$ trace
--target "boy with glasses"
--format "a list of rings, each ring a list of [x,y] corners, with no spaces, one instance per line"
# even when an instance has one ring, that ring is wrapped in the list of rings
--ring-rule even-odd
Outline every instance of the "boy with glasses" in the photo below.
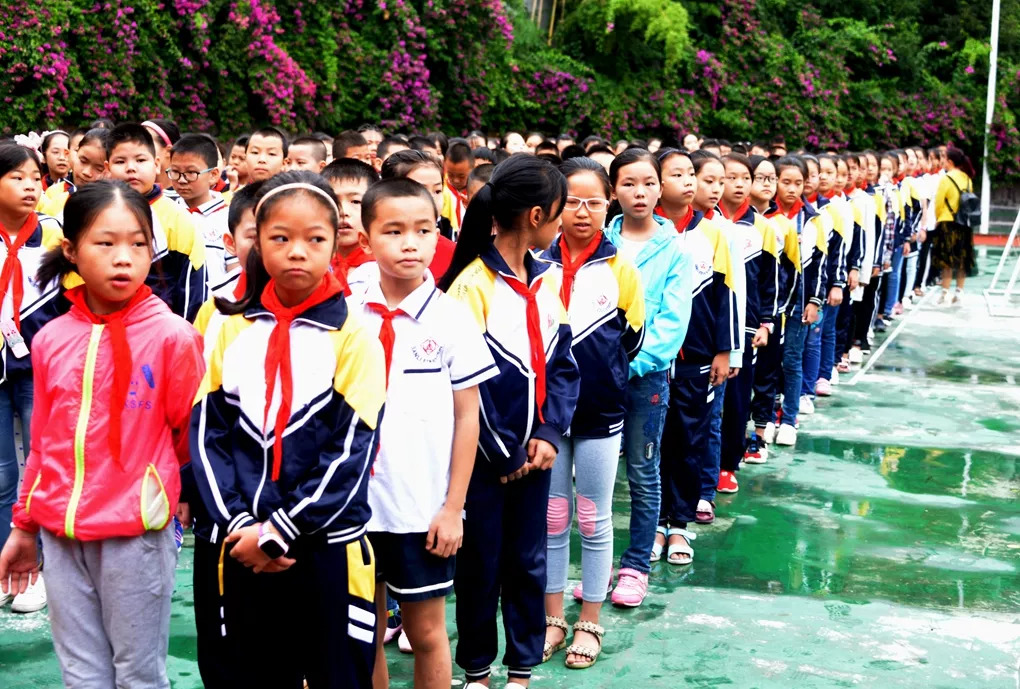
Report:
[[[169,167],[166,174],[180,197],[180,201],[188,210],[205,246],[207,281],[210,288],[221,283],[227,272],[226,263],[227,257],[222,238],[227,231],[228,202],[211,188],[219,181],[220,171],[218,167],[219,157],[216,143],[206,134],[190,134],[182,137],[172,149]]]

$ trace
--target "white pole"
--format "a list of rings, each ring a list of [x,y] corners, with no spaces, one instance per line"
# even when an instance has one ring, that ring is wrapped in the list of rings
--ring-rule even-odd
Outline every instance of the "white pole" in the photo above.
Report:
[[[989,147],[990,129],[992,122],[995,104],[1000,5],[1000,0],[993,0],[991,34],[991,44],[984,139],[982,174],[981,205],[981,219],[980,234],[988,234],[989,230],[990,210],[990,183],[987,160]]]

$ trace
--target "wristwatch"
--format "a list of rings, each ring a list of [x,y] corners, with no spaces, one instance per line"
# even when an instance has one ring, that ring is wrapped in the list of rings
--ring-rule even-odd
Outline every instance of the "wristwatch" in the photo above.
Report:
[[[265,555],[271,559],[276,559],[286,554],[289,549],[288,545],[275,533],[267,528],[266,521],[259,526],[259,534],[258,547],[262,550]]]

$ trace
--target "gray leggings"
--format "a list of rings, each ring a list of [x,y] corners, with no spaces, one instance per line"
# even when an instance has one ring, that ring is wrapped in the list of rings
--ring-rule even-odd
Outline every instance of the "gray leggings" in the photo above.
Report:
[[[547,580],[546,593],[560,593],[566,591],[568,574],[570,529],[575,505],[574,486],[576,481],[576,506],[582,545],[582,578],[583,600],[590,602],[602,602],[605,598],[610,579],[613,557],[612,500],[622,436],[617,434],[608,438],[588,439],[563,438],[557,458],[552,470],[548,511]]]
[[[86,542],[61,538],[41,529],[46,555],[45,574],[53,641],[61,667],[64,685],[71,689],[170,689],[166,669],[169,638],[170,607],[177,556],[172,526],[159,531],[150,531],[138,537],[108,539]]]

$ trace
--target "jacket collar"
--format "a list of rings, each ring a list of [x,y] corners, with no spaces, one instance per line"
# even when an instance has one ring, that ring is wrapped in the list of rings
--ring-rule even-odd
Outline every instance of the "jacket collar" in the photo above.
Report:
[[[609,239],[605,231],[603,232],[598,246],[594,252],[584,264],[605,260],[617,254],[616,246]],[[558,265],[562,265],[562,250],[560,244],[560,235],[548,249],[540,255],[541,260],[553,263]]]
[[[303,322],[327,330],[338,330],[343,326],[348,314],[348,309],[342,291],[341,293],[304,311],[301,315],[294,319],[294,322]],[[245,319],[254,320],[260,318],[267,318],[276,321],[272,313],[262,305],[260,295],[244,313]]]
[[[479,257],[486,266],[490,269],[506,278],[518,279],[516,275],[509,267],[492,242],[481,253]],[[549,264],[536,260],[534,254],[530,251],[525,255],[524,264],[528,279],[527,283],[529,287],[549,268]]]
[[[635,263],[639,266],[657,254],[678,236],[672,221],[657,215],[652,215],[659,227],[658,231],[651,237],[635,259]],[[614,245],[618,245],[621,239],[623,215],[618,215],[611,222],[604,232],[606,236]],[[691,229],[698,219],[699,214],[695,213],[695,218],[688,229]]]
[[[416,320],[420,320],[429,305],[434,304],[439,291],[436,286],[435,281],[430,271],[426,270],[424,274],[424,281],[400,302],[397,308]],[[373,281],[366,290],[362,302],[379,304],[389,308],[378,281]]]

